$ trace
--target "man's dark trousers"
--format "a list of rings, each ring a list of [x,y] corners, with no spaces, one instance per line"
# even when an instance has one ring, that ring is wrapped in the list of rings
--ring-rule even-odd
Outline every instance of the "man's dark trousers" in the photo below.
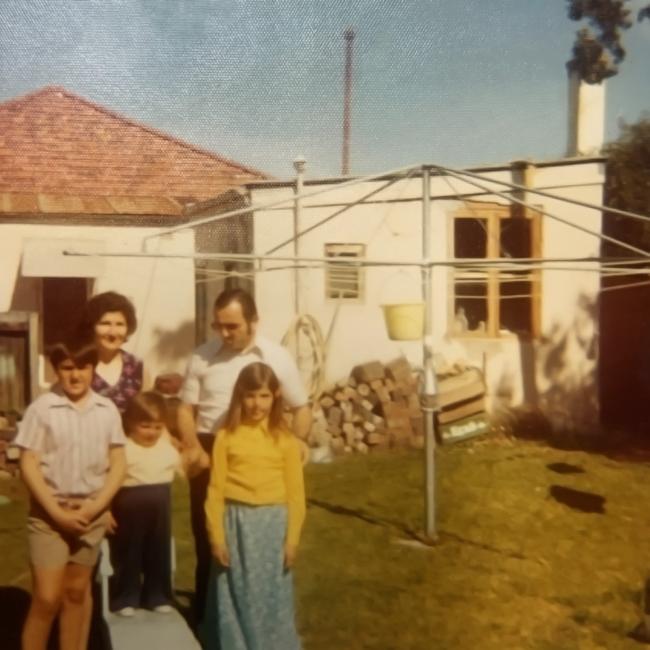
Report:
[[[204,614],[206,595],[212,558],[210,545],[207,532],[205,509],[205,503],[210,476],[210,470],[206,469],[190,480],[190,506],[191,522],[195,545],[196,566],[195,575],[195,594],[193,602],[193,611],[196,624],[200,623]],[[198,438],[202,447],[211,459],[215,436],[211,434],[199,433]]]

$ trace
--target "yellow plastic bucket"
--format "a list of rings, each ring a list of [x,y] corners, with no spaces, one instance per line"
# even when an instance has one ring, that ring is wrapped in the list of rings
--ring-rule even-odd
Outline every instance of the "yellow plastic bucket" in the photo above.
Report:
[[[382,306],[389,338],[392,340],[417,340],[423,338],[424,328],[424,310],[425,306],[423,302],[417,303],[389,304]]]

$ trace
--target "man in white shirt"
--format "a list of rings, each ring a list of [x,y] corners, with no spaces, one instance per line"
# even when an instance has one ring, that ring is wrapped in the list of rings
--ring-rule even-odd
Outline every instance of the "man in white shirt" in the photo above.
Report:
[[[294,360],[285,348],[257,334],[258,315],[254,300],[249,293],[241,289],[230,289],[221,293],[215,301],[213,327],[219,338],[205,343],[196,349],[188,365],[181,395],[184,404],[179,410],[179,428],[185,446],[196,449],[200,446],[203,454],[210,456],[216,433],[221,427],[230,402],[233,387],[241,369],[253,362],[262,361],[272,367],[280,382],[283,398],[293,412],[292,427],[296,436],[303,440],[307,437],[311,424],[311,411],[307,394]],[[210,470],[206,468],[190,482],[191,516],[196,552],[195,595],[193,606],[197,623],[202,619],[205,603],[205,595],[210,568],[211,552],[207,534],[204,506]],[[204,466],[210,461],[203,455]]]

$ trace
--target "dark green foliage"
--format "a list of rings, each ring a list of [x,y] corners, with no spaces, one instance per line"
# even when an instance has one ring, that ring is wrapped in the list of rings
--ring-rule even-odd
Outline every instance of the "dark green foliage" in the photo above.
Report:
[[[588,28],[582,28],[577,33],[577,37],[572,49],[573,57],[567,64],[569,70],[578,72],[581,79],[589,83],[599,83],[617,73],[617,66],[613,64],[604,47],[597,39]]]
[[[591,27],[597,30],[596,38],[601,45],[611,53],[615,63],[622,61],[625,56],[625,51],[621,42],[621,30],[628,29],[632,23],[629,17],[631,11],[627,8],[628,0],[569,0],[569,19],[577,21],[586,20]]]
[[[618,72],[618,64],[622,62],[626,54],[622,40],[623,31],[630,28],[634,22],[630,17],[629,0],[568,0],[568,17],[575,21],[586,21],[589,26],[578,30],[571,60],[567,63],[567,67],[578,72],[581,78],[589,83],[599,83]],[[637,18],[641,20],[645,17],[650,17],[650,4],[639,11]]]
[[[604,152],[608,157],[606,191],[606,205],[644,215],[650,216],[650,114],[644,114],[636,124],[622,124],[619,139],[607,145]],[[650,223],[609,215],[608,219],[613,220],[612,226],[618,238],[650,251]],[[621,254],[621,250],[612,252]]]

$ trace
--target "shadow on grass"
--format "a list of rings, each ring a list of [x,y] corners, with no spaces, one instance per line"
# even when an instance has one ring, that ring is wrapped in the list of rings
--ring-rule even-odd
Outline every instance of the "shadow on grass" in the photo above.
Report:
[[[627,635],[630,639],[646,645],[650,645],[650,631],[642,621]]]
[[[26,590],[12,586],[1,586],[0,591],[0,647],[4,650],[21,650],[21,633],[31,602],[31,596]],[[88,646],[88,650],[112,650],[107,626],[101,614],[101,606],[99,602],[98,594],[93,591],[93,612]],[[59,646],[58,641],[58,623],[55,619],[48,644],[48,650],[57,650]]]
[[[174,591],[174,603],[176,608],[183,618],[194,635],[196,636],[196,630],[198,623],[195,615],[193,606],[194,592],[186,590],[176,589]],[[179,599],[179,598],[183,599],[187,604],[183,604]]]
[[[0,629],[2,636],[2,646],[3,650],[20,650],[21,646],[20,641],[22,627],[28,611],[31,599],[30,594],[21,588],[8,586],[0,587]]]
[[[550,485],[549,490],[550,496],[559,502],[571,508],[585,513],[600,514],[604,514],[605,510],[604,505],[606,501],[605,497],[600,495],[571,488],[559,485]]]
[[[358,509],[353,509],[311,498],[307,500],[308,504],[326,510],[332,513],[352,517],[374,525],[390,529],[398,534],[432,548],[440,544],[445,538],[463,544],[498,554],[502,556],[520,560],[531,559],[519,553],[509,551],[487,544],[468,539],[454,533],[440,531],[438,536],[434,541],[421,532],[404,525],[400,522],[376,516]]]
[[[198,628],[199,624],[194,607],[194,601],[195,595],[194,591],[182,589],[174,589],[174,605],[184,620],[194,637],[200,642],[201,640],[198,634]]]
[[[557,473],[562,474],[574,474],[585,473],[585,471],[582,467],[575,465],[567,463],[561,462],[555,463],[550,463],[546,465],[547,468]]]
[[[428,538],[421,532],[404,525],[400,522],[377,516],[359,509],[354,509],[320,500],[311,498],[306,501],[310,505],[321,508],[335,514],[339,514],[359,519],[373,525],[389,528],[404,536],[427,545],[433,546],[436,543]]]

